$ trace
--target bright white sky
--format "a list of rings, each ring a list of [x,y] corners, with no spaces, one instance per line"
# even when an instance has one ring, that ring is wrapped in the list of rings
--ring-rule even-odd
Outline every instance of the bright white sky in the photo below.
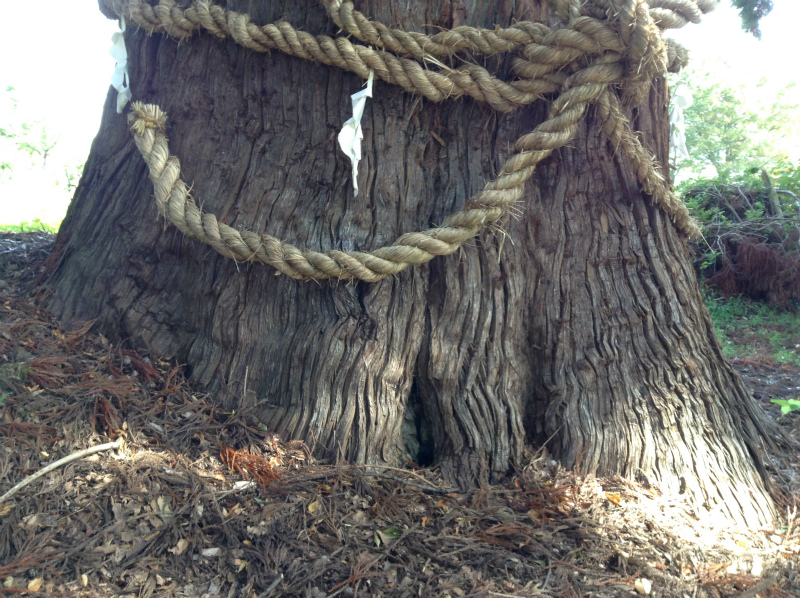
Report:
[[[95,0],[40,0],[35,3],[0,0],[5,26],[0,41],[0,94],[9,86],[14,86],[13,97],[18,101],[14,121],[38,121],[59,141],[48,160],[48,174],[44,177],[41,169],[15,172],[12,180],[0,182],[0,224],[28,221],[38,217],[47,222],[60,222],[69,201],[68,193],[54,186],[54,180],[63,174],[63,166],[84,160],[97,130],[114,65],[109,55],[110,39],[117,26],[100,13]],[[795,23],[800,22],[800,3],[796,0],[775,0],[775,9],[761,24],[763,35],[760,42],[741,30],[738,14],[729,4],[729,0],[722,0],[722,5],[699,24],[668,33],[690,49],[694,66],[708,61],[709,68],[726,70],[731,86],[766,77],[769,82],[767,94],[774,94],[791,82],[800,79],[800,71],[792,60],[797,56]],[[11,119],[7,98],[0,102],[0,127]],[[29,22],[32,17],[36,20],[36,28],[13,25]],[[718,66],[724,60],[730,64],[729,69]],[[800,104],[800,88],[796,98]]]
[[[775,8],[761,23],[762,39],[758,40],[741,29],[741,22],[737,10],[730,6],[730,0],[722,0],[719,8],[703,17],[703,22],[697,25],[690,24],[681,29],[668,31],[667,35],[674,38],[690,50],[691,65],[699,70],[719,70],[723,62],[728,64],[721,69],[732,87],[746,82],[754,84],[762,78],[767,79],[769,92],[777,92],[793,82],[800,82],[800,71],[790,58],[797,56],[796,24],[800,18],[800,3],[796,0],[774,0]],[[793,97],[800,99],[800,89],[794,89]]]
[[[3,10],[4,30],[0,40],[0,90],[10,85],[16,88],[12,95],[17,99],[19,116],[27,121],[41,121],[52,134],[60,139],[53,153],[66,162],[88,154],[90,144],[97,132],[102,109],[115,63],[109,55],[111,34],[118,29],[117,23],[106,18],[99,12],[96,0],[41,0],[35,3],[0,0]],[[21,24],[34,22],[35,29]]]

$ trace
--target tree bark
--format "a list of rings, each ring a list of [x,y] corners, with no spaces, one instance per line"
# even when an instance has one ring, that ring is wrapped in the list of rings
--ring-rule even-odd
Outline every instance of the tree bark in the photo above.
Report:
[[[406,270],[377,284],[296,282],[265,267],[231,261],[157,221],[151,182],[111,93],[100,130],[58,241],[64,255],[52,277],[51,309],[66,322],[93,317],[112,339],[125,339],[186,364],[193,385],[218,396],[225,408],[250,409],[271,431],[310,442],[318,456],[370,463],[437,462],[448,479],[464,486],[496,480],[522,463],[525,444],[544,444],[567,466],[601,474],[617,473],[664,485],[749,526],[769,523],[773,514],[761,453],[764,425],[757,408],[722,354],[679,233],[641,191],[631,168],[605,137],[591,109],[574,141],[540,165],[517,213],[492,234],[481,235],[457,254]],[[353,197],[349,160],[337,149],[337,132],[351,115],[349,96],[364,85],[358,76],[279,54],[256,54],[205,33],[182,43],[130,27],[126,34],[133,99],[160,104],[169,114],[169,143],[199,204],[233,227],[272,234],[300,246],[318,249],[368,250],[391,243],[399,235],[438,224],[493,178],[519,138],[548,116],[544,100],[505,116],[467,98],[436,105],[379,82],[366,109],[358,197]],[[486,0],[469,8],[461,1],[364,0],[355,7],[375,19],[410,30],[466,24],[486,27],[549,17],[539,0]],[[227,8],[251,14],[256,24],[285,19],[301,30],[337,34],[317,3],[228,1]],[[660,80],[631,116],[647,147],[666,165],[668,136],[665,83]],[[504,60],[488,58],[485,66],[506,73]]]

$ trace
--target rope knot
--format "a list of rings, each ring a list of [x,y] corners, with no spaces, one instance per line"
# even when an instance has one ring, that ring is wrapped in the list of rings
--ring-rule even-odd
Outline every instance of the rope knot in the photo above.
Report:
[[[163,132],[166,132],[166,125],[167,115],[159,106],[151,104],[146,104],[136,101],[131,106],[131,112],[128,116],[128,122],[132,131],[139,136],[143,136],[147,129]]]

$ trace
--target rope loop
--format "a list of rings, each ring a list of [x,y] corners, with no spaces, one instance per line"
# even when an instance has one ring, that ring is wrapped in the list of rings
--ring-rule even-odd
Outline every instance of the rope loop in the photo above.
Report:
[[[541,23],[519,22],[507,28],[486,29],[461,26],[431,35],[392,28],[367,18],[348,0],[319,0],[330,19],[347,37],[314,36],[283,21],[259,26],[247,15],[225,9],[209,0],[194,0],[185,8],[174,0],[159,0],[154,6],[144,0],[99,0],[102,11],[111,18],[121,16],[147,30],[185,40],[201,30],[231,40],[255,52],[280,51],[289,55],[353,72],[366,79],[371,70],[379,79],[436,102],[468,96],[501,112],[510,112],[553,93],[549,118],[516,141],[514,154],[505,161],[496,180],[489,182],[481,192],[466,201],[464,210],[448,216],[440,227],[403,235],[393,244],[370,252],[304,251],[268,235],[233,229],[198,208],[180,174],[180,161],[169,153],[166,135],[166,114],[157,106],[134,102],[129,118],[131,131],[149,169],[159,212],[185,234],[209,245],[228,258],[268,263],[281,273],[296,279],[355,279],[374,282],[406,268],[458,250],[465,241],[497,223],[523,195],[524,187],[540,162],[572,140],[588,107],[594,103],[606,136],[631,163],[644,192],[690,237],[699,236],[699,228],[659,171],[660,167],[642,146],[623,111],[644,101],[653,80],[687,64],[686,50],[662,37],[663,30],[697,21],[716,6],[719,0],[624,0],[547,0],[553,13],[562,23],[554,28]],[[509,54],[512,78],[506,81],[467,58],[482,54],[488,56]]]

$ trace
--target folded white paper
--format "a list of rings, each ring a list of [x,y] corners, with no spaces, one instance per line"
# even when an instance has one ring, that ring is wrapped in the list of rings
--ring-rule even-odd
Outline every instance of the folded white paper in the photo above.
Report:
[[[684,116],[684,110],[689,108],[693,102],[693,97],[689,86],[683,82],[679,82],[672,91],[671,101],[671,105],[669,113],[670,129],[670,141],[671,155],[673,160],[682,159],[689,159],[690,157],[686,144],[686,126]]]
[[[361,141],[363,138],[363,133],[361,127],[361,120],[363,115],[367,97],[372,97],[372,90],[373,86],[374,72],[370,70],[366,88],[352,95],[351,98],[353,110],[353,117],[344,123],[343,127],[338,136],[338,142],[343,152],[350,158],[352,165],[352,178],[354,191],[354,195],[358,196],[358,183],[357,179],[358,171],[358,164],[361,158]]]
[[[116,62],[115,72],[112,77],[111,84],[118,92],[117,103],[117,112],[121,114],[127,103],[131,100],[132,96],[129,84],[129,76],[127,66],[127,52],[124,40],[124,33],[126,26],[124,17],[120,17],[120,31],[112,34],[112,46],[110,54]]]

